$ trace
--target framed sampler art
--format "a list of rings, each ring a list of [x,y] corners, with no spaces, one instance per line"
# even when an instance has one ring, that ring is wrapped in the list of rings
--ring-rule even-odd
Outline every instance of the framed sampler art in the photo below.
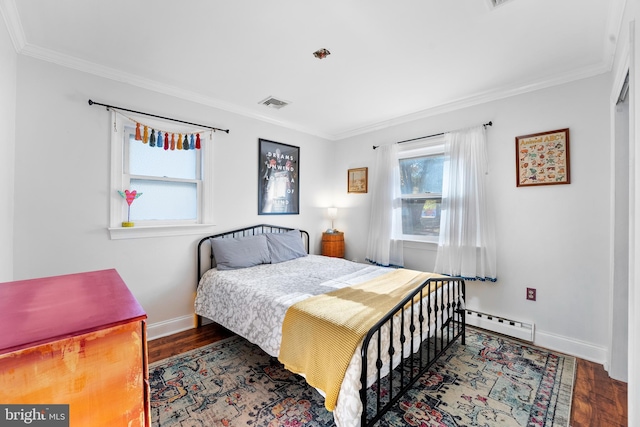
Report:
[[[516,149],[516,170],[517,186],[521,187],[543,185],[570,184],[569,128],[515,137]]]
[[[299,214],[299,164],[300,148],[295,146],[285,144],[264,139],[259,139],[258,197],[258,215]]]
[[[368,170],[367,166],[362,168],[356,168],[348,170],[348,193],[367,193],[368,189]]]

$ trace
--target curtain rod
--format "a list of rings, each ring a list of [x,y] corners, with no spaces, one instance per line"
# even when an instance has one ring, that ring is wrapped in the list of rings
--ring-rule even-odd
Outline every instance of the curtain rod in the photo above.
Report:
[[[98,105],[106,107],[108,109],[110,108],[118,110],[126,111],[166,120],[177,122],[209,129],[216,131],[220,131],[224,132],[229,133],[229,129],[221,129],[216,127],[194,123],[184,121],[167,117],[165,117],[149,113],[142,112],[119,107],[95,102],[90,99],[88,100],[89,105]]]
[[[429,138],[443,135],[448,132],[442,132],[440,133],[435,134],[414,138],[410,139],[396,142],[398,144],[415,141],[417,140]],[[483,124],[484,127],[491,126],[492,126],[492,120],[488,122]],[[375,149],[379,147],[380,146],[373,146],[373,149]]]

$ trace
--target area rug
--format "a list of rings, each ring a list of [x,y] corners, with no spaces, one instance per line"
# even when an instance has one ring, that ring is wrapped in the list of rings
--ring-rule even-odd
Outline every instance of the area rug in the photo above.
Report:
[[[499,427],[524,426],[568,427],[575,370],[575,358],[554,353],[468,327],[466,337],[466,345],[454,344],[377,425],[388,426],[452,427],[457,426]],[[279,362],[245,339],[236,336],[154,363],[150,365],[151,411],[152,425],[158,427],[268,426],[317,427],[334,426],[332,414],[324,408],[323,398],[300,377],[285,370]]]

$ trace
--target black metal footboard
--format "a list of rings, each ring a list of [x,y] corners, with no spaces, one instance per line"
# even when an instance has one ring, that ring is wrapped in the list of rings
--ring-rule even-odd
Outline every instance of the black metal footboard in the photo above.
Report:
[[[369,331],[363,342],[361,353],[362,365],[360,398],[362,402],[362,427],[371,426],[380,419],[459,337],[464,345],[465,324],[465,313],[463,302],[465,291],[465,283],[463,279],[449,278],[431,278],[404,299]],[[433,283],[440,285],[439,290],[429,292]],[[367,380],[371,377],[376,377],[368,388]],[[375,362],[375,366],[367,366]]]

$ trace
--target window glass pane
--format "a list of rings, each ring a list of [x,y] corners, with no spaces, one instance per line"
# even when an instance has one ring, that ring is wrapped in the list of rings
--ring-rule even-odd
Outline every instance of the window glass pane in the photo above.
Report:
[[[443,167],[444,163],[444,155],[437,155],[435,156],[428,156],[400,159],[401,190],[402,194],[439,193],[440,194],[442,191]]]
[[[439,236],[440,226],[441,202],[441,198],[408,198],[402,200],[402,222],[403,234],[411,235],[434,236]]]
[[[134,175],[188,179],[198,179],[197,175],[197,154],[200,150],[178,150],[166,151],[162,148],[152,147],[140,141],[135,140],[135,134],[129,134],[129,174]]]
[[[130,214],[131,221],[142,220],[197,220],[197,183],[191,183],[131,179],[131,188],[143,194],[132,203]]]

